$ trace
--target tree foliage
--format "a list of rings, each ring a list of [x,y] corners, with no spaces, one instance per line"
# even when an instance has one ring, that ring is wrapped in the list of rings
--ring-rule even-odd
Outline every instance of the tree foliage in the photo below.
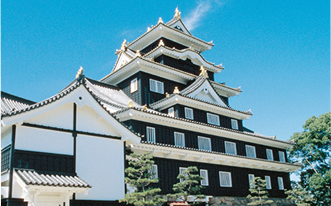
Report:
[[[268,200],[268,192],[266,189],[266,184],[267,186],[266,180],[264,180],[260,177],[255,177],[252,181],[249,189],[250,193],[250,194],[246,197],[252,201],[247,205],[263,205],[273,203],[273,200]]]
[[[129,155],[134,159],[128,161],[129,167],[125,169],[125,174],[126,172],[127,177],[125,177],[125,183],[128,183],[130,187],[135,188],[134,192],[125,195],[125,198],[120,200],[120,202],[125,202],[129,204],[132,204],[136,206],[153,206],[161,204],[167,201],[156,195],[162,190],[159,188],[154,188],[150,185],[153,183],[158,183],[159,180],[153,177],[154,174],[151,174],[151,169],[154,162],[152,159],[153,157],[147,153],[143,154],[137,154],[133,153]]]
[[[330,122],[331,112],[326,112],[328,113],[319,116],[318,118],[314,116],[307,120],[303,127],[304,131],[300,133],[295,133],[291,138],[296,144],[290,150],[290,159],[293,161],[301,161],[303,166],[300,172],[299,189],[296,190],[299,194],[307,196],[302,200],[308,200],[312,199],[311,205],[331,205],[331,165],[330,167],[331,159],[331,129]],[[289,198],[295,197],[294,190],[289,192]],[[301,192],[305,190],[305,194]]]
[[[177,176],[177,179],[181,181],[180,182],[173,185],[173,190],[176,194],[169,194],[168,197],[176,198],[180,198],[185,202],[187,202],[188,198],[188,196],[194,195],[195,197],[194,203],[197,199],[204,198],[204,194],[203,196],[200,191],[200,190],[204,187],[200,185],[200,180],[205,179],[202,177],[197,173],[198,171],[197,167],[193,166],[187,168],[187,169]]]

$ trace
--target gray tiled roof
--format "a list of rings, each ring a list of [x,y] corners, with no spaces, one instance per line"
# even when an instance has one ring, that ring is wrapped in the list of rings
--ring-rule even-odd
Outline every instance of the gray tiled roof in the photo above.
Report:
[[[91,186],[77,176],[60,175],[52,174],[40,174],[33,170],[28,170],[18,169],[14,171],[18,174],[18,175],[24,182],[27,185],[49,186],[68,187],[90,188],[91,188]]]
[[[20,110],[25,108],[32,104],[36,103],[29,100],[28,100],[12,95],[5,92],[1,92],[1,114],[9,113],[10,112]]]

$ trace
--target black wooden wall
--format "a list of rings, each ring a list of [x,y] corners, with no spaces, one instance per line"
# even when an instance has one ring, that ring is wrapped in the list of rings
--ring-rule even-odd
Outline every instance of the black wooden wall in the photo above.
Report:
[[[221,196],[233,196],[246,197],[248,194],[249,185],[248,174],[254,174],[256,178],[258,176],[264,179],[265,175],[270,176],[272,189],[268,190],[270,197],[286,197],[283,190],[278,190],[278,177],[283,177],[284,187],[286,189],[290,189],[290,179],[288,173],[269,171],[255,169],[251,169],[236,167],[232,167],[220,165],[192,162],[175,160],[159,158],[154,158],[155,163],[158,167],[158,173],[159,183],[154,184],[162,189],[161,194],[173,193],[172,186],[180,181],[177,178],[179,171],[179,167],[197,166],[198,169],[204,169],[208,170],[209,185],[202,189],[202,193],[206,195]],[[220,187],[219,171],[231,172],[232,187]]]
[[[145,54],[154,49],[157,47],[161,39],[162,39],[163,43],[164,41],[165,46],[172,48],[174,47],[179,50],[181,50],[187,48],[188,48],[188,47],[173,41],[163,37],[162,37],[158,39],[157,40],[150,44],[140,51],[140,52],[142,55]]]
[[[134,120],[129,120],[124,122],[124,123],[130,127],[135,131],[145,136],[142,140],[146,142],[146,130],[146,126],[153,127],[155,128],[156,138],[156,142],[159,143],[174,145],[174,132],[180,132],[185,134],[185,146],[189,148],[194,148],[198,149],[198,136],[207,137],[211,139],[211,147],[212,151],[220,152],[225,153],[225,149],[224,142],[228,141],[236,143],[237,155],[246,156],[246,152],[245,145],[255,146],[256,150],[256,158],[267,159],[266,153],[266,149],[272,149],[273,151],[274,161],[279,161],[278,151],[283,151],[286,155],[286,150],[273,147],[266,146],[237,140],[225,138],[220,136],[216,136],[185,130],[179,128],[175,128],[162,125],[159,125],[147,122],[143,122]]]

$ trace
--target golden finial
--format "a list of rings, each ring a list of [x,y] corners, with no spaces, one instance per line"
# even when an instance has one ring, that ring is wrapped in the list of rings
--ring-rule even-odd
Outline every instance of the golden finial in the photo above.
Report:
[[[272,137],[274,138],[272,139],[276,139],[276,135]]]
[[[134,106],[132,100],[130,100],[128,104],[129,109],[130,108],[133,108]]]
[[[159,46],[165,46],[165,45],[162,39],[159,41],[158,47]]]
[[[193,44],[191,44],[189,48],[191,50],[195,50],[193,48]]]
[[[78,79],[83,75],[83,71],[84,71],[81,65],[80,68],[77,73],[76,75],[76,79]]]
[[[146,103],[143,107],[143,110],[146,111],[147,111],[147,107]]]
[[[151,28],[149,27],[147,27],[147,32],[151,30]]]
[[[204,65],[201,65],[200,70],[201,71],[199,75],[200,76],[202,76],[204,78],[208,78],[208,75],[207,70],[202,66]]]
[[[161,23],[163,23],[163,21],[161,17],[159,17],[158,24]]]
[[[167,91],[165,94],[166,98],[168,98],[169,97],[169,93]]]
[[[137,50],[135,56],[138,57],[136,56],[140,57],[141,55],[139,50]]]
[[[176,86],[173,92],[173,94],[179,94],[180,92],[177,86]]]
[[[154,62],[154,57],[151,57],[150,61]]]
[[[175,12],[174,18],[179,19],[181,19],[181,15],[180,17],[181,12],[179,12],[178,7],[176,7]]]
[[[125,38],[121,46],[121,48],[120,50],[122,51],[126,51],[127,45],[126,44],[127,42]]]

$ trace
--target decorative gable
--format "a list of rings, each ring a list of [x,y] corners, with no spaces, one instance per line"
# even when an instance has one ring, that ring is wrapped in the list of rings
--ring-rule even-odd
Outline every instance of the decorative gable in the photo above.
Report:
[[[192,35],[181,20],[180,18],[179,20],[178,20],[173,23],[169,25],[171,27],[179,30],[189,35]]]

